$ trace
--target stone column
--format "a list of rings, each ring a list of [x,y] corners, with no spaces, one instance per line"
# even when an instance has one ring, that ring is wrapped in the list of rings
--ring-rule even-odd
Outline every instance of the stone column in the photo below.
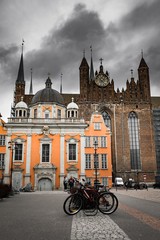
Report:
[[[64,134],[61,134],[60,137],[60,188],[63,189],[63,184],[64,174],[65,176],[64,171],[65,173],[64,164]]]
[[[27,138],[27,143],[26,158],[26,168],[25,181],[25,185],[30,182],[30,170],[31,156],[31,142],[32,138],[31,140],[31,135],[28,135]]]
[[[81,135],[81,171],[80,176],[81,178],[85,177],[85,136],[83,135]]]

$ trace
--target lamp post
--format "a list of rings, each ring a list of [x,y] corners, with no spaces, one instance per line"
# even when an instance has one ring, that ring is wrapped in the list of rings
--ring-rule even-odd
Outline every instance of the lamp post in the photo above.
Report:
[[[98,179],[97,178],[97,152],[98,144],[96,140],[93,145],[94,145],[94,155],[95,169],[95,187],[97,188]]]
[[[16,142],[15,142],[12,140],[8,142],[9,146],[8,149],[12,150],[11,151],[11,161],[10,176],[10,189],[12,192],[12,179],[13,165],[13,151],[15,150],[16,146]]]

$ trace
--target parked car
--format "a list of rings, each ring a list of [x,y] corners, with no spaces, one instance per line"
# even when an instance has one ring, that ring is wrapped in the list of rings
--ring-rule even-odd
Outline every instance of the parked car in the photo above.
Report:
[[[114,183],[116,187],[120,186],[124,186],[124,183],[122,178],[121,177],[117,177],[116,176],[115,181]]]
[[[136,182],[133,180],[129,180],[124,183],[124,184],[127,189],[148,189],[148,187],[146,183],[142,182]]]
[[[154,190],[156,188],[160,188],[160,182],[156,182],[158,183],[154,183],[153,186]]]

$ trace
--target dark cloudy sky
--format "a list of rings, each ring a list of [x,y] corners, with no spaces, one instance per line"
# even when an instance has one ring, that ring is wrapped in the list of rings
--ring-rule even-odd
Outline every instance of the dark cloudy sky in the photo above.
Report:
[[[22,39],[24,39],[24,63],[26,87],[26,93],[29,93],[30,69],[33,68],[33,89],[34,93],[45,87],[45,80],[50,72],[53,88],[59,91],[61,74],[63,74],[63,92],[68,92],[79,93],[79,68],[83,55],[83,51],[85,48],[85,55],[90,65],[90,47],[92,44],[93,52],[94,70],[98,70],[100,64],[99,59],[104,58],[103,62],[104,70],[108,70],[115,83],[115,89],[119,88],[126,87],[126,80],[131,78],[130,70],[133,69],[135,78],[137,81],[137,70],[141,57],[141,50],[143,50],[143,55],[150,69],[151,92],[152,96],[160,96],[160,0],[57,0],[0,0],[0,111],[5,121],[10,115],[10,107],[13,100],[13,92],[17,76],[21,52],[21,47]]]

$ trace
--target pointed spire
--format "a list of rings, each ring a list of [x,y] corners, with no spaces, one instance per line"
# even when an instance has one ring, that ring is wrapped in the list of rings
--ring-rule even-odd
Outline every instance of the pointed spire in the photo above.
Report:
[[[62,95],[62,78],[63,74],[61,72],[61,77],[60,88],[60,92]]]
[[[139,66],[139,68],[148,68],[148,67],[144,59],[143,54],[143,50],[141,50],[141,60]]]
[[[33,92],[32,81],[32,68],[30,69],[31,71],[31,75],[30,88],[29,94],[31,94],[32,96]]]
[[[93,80],[94,80],[94,70],[93,65],[92,52],[92,46],[90,46],[91,54],[91,58],[90,71],[90,81]]]
[[[18,74],[17,78],[16,83],[24,83],[25,82],[24,79],[24,73],[23,60],[23,53],[21,53],[21,57],[20,62]]]

